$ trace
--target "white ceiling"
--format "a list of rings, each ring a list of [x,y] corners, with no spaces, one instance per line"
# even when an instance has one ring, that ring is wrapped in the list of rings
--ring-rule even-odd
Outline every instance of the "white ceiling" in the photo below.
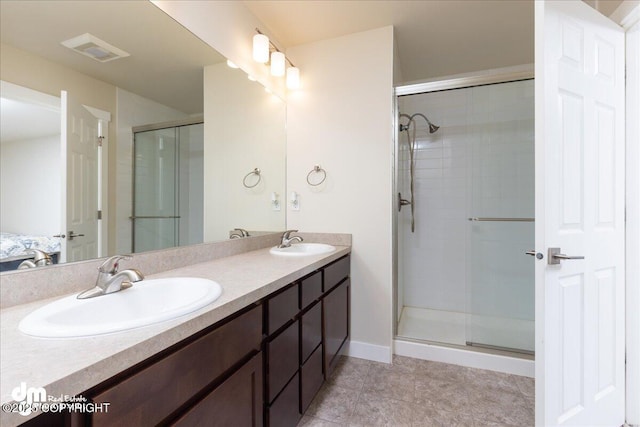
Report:
[[[60,135],[61,119],[60,112],[50,108],[40,106],[30,103],[4,98],[0,98],[0,142],[3,144],[10,142],[55,135]]]
[[[402,74],[402,80],[406,82],[494,68],[534,63],[534,0],[399,0],[395,1],[341,0],[301,1],[273,0],[250,0],[243,3],[268,27],[263,30],[287,47],[298,45],[391,25],[395,27],[395,35]],[[589,4],[597,5],[602,12],[608,15],[620,4],[622,0],[591,0]]]
[[[62,64],[93,77],[190,114],[202,112],[203,82],[203,66],[222,62],[223,57],[148,1],[112,1],[108,0],[58,1],[27,0],[13,1],[1,0],[0,5],[0,36],[2,42]],[[111,44],[130,53],[131,57],[100,63],[62,46],[60,42],[85,33],[90,33]]]

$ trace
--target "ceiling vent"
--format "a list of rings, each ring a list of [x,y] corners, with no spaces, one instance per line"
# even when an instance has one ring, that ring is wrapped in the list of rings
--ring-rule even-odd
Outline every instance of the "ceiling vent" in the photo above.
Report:
[[[88,33],[84,34],[62,42],[61,44],[81,54],[100,62],[106,62],[121,58],[130,56],[130,54]]]

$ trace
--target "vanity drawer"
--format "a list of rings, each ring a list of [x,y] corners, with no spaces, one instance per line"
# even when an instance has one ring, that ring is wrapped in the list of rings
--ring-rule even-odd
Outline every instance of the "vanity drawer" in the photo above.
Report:
[[[298,301],[298,285],[296,284],[284,291],[268,299],[267,304],[268,321],[267,328],[267,334],[269,335],[273,333],[298,314],[299,310]]]
[[[301,360],[303,364],[309,356],[320,343],[322,339],[322,316],[321,303],[318,303],[302,316],[301,325],[301,335],[302,339],[301,352]]]
[[[324,382],[323,369],[322,347],[319,346],[301,368],[300,372],[301,388],[301,408],[303,413],[305,412],[318,391]]]
[[[263,411],[262,404],[262,352],[255,356],[176,421],[173,425],[182,427],[193,426],[219,426],[258,427],[262,426]]]
[[[299,376],[297,373],[294,378],[288,383],[283,391],[268,409],[268,416],[269,418],[268,427],[289,427],[296,426],[302,415],[299,409]]]
[[[270,342],[266,345],[267,353],[267,391],[268,402],[269,404],[296,372],[299,365],[299,354],[298,350],[299,346],[299,321],[296,321],[277,336]]]
[[[181,348],[108,389],[92,396],[94,402],[110,402],[110,412],[93,414],[93,426],[134,425],[156,425],[177,409],[193,396],[250,353],[259,351],[262,337],[262,307],[258,306]]]
[[[320,271],[319,271],[310,276],[304,279],[300,283],[301,305],[301,309],[304,309],[312,303],[322,295],[322,275]]]
[[[325,292],[329,290],[339,283],[344,279],[349,276],[350,270],[350,256],[346,256],[331,264],[324,269],[324,290]]]

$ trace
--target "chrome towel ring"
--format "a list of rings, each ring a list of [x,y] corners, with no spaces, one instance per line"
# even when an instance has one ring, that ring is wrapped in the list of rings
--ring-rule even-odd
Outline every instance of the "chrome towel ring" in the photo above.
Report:
[[[306,178],[308,184],[312,186],[318,186],[323,183],[326,179],[327,175],[325,170],[318,165],[315,165],[313,169],[309,172]],[[312,183],[310,179],[313,173],[320,174],[322,174],[322,177],[320,181],[313,183]]]
[[[255,168],[254,170],[245,175],[243,179],[243,183],[244,187],[249,188],[253,188],[257,186],[260,183],[261,179],[261,172],[259,168]],[[257,179],[253,185],[249,185],[247,184],[247,180],[251,175],[256,175]]]

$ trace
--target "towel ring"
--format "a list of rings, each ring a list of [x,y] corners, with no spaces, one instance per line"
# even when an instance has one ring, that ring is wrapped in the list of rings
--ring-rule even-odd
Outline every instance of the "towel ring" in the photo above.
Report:
[[[315,165],[313,169],[309,172],[306,179],[308,184],[312,186],[318,186],[323,183],[326,179],[327,175],[325,170],[318,165]],[[310,182],[310,178],[313,173],[322,173],[322,178],[319,182],[315,183]]]
[[[244,187],[249,188],[253,188],[257,186],[260,183],[261,179],[261,172],[259,168],[255,168],[254,170],[245,175],[243,179],[243,183]],[[248,185],[247,182],[247,178],[254,174],[258,177],[256,181],[253,185]]]

